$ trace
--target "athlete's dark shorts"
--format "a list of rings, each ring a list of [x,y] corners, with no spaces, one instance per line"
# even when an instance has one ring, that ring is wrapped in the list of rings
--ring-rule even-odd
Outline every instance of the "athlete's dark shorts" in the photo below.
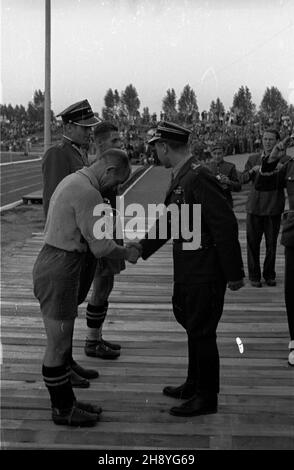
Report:
[[[78,313],[78,305],[84,301],[88,293],[93,279],[97,261],[90,251],[83,253],[67,251],[45,244],[41,250],[38,256],[33,269],[33,274],[34,294],[39,301],[43,316],[58,320],[65,320],[74,319]]]

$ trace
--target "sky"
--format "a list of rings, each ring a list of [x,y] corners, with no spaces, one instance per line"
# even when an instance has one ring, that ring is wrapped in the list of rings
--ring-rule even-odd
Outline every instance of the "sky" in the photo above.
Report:
[[[120,92],[131,83],[136,87],[141,104],[140,109],[148,105],[150,112],[160,112],[163,98],[168,88],[174,88],[178,99],[186,83],[195,90],[199,110],[209,109],[211,101],[219,97],[227,110],[232,104],[234,95],[242,85],[249,87],[254,103],[259,106],[266,87],[277,86],[288,103],[294,104],[294,0],[51,0],[51,98],[53,112],[57,114],[72,103],[87,98],[94,111],[101,113],[106,92],[109,88],[116,89]],[[44,90],[45,50],[45,0],[1,0],[1,103],[27,106],[36,89]]]

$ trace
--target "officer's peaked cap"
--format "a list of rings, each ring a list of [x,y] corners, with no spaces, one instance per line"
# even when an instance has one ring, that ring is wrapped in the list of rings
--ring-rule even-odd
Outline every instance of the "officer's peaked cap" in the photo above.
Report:
[[[157,141],[162,140],[169,140],[177,142],[187,143],[191,132],[189,129],[185,128],[174,123],[169,122],[165,121],[161,121],[158,125],[152,137],[148,142],[148,144],[153,144]]]
[[[96,117],[95,117],[91,107],[88,100],[83,100],[73,104],[57,115],[57,116],[61,116],[62,120],[64,124],[70,123],[75,124],[81,126],[89,127],[97,125],[101,121]]]

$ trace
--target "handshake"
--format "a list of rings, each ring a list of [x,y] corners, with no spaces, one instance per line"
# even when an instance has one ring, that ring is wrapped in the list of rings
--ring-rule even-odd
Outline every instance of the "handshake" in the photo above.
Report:
[[[138,259],[141,255],[142,251],[142,247],[140,243],[133,241],[126,244],[126,260],[131,263],[134,264],[136,264]]]

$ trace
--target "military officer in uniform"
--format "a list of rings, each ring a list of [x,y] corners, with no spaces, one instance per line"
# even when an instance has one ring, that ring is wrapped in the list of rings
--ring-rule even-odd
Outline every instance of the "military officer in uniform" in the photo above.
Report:
[[[58,184],[68,175],[89,165],[87,156],[85,149],[89,145],[92,127],[97,125],[100,121],[95,116],[87,99],[73,104],[57,115],[61,116],[63,124],[63,138],[60,143],[50,148],[44,155],[42,163],[43,183],[43,205],[45,217],[47,217],[50,199]],[[89,387],[89,379],[98,377],[98,371],[91,369],[85,369],[78,364],[72,357],[69,360],[71,368],[71,386],[85,388]],[[89,269],[92,262],[92,257],[89,252]]]
[[[95,117],[88,100],[83,100],[72,105],[67,108],[56,116],[61,116],[63,124],[63,139],[60,143],[50,148],[44,155],[42,163],[43,181],[43,206],[46,218],[47,215],[50,199],[56,187],[64,177],[84,167],[89,165],[87,156],[84,149],[90,142],[90,136],[92,131],[92,127],[97,125],[100,121]]]
[[[148,143],[154,145],[161,163],[167,168],[172,167],[172,181],[165,198],[165,205],[177,204],[180,210],[182,204],[188,205],[190,210],[196,204],[201,204],[201,246],[194,250],[185,250],[182,235],[173,240],[174,286],[172,302],[175,319],[186,329],[188,340],[188,368],[186,382],[179,386],[168,386],[163,389],[164,394],[171,397],[188,400],[180,406],[171,408],[170,413],[177,416],[192,416],[217,412],[217,404],[219,389],[219,357],[216,339],[216,330],[222,314],[226,285],[232,290],[239,290],[244,284],[243,280],[244,274],[240,245],[238,239],[238,225],[233,212],[225,197],[220,184],[207,168],[199,164],[190,154],[188,143],[190,131],[173,123],[162,122],[158,126],[155,134]],[[171,238],[171,218],[167,237],[150,239],[150,234],[158,233],[160,220],[156,224],[140,243],[141,247],[141,256],[145,261]]]
[[[224,191],[226,197],[231,207],[233,207],[233,200],[231,192],[237,192],[241,191],[241,184],[239,180],[237,172],[236,167],[233,163],[228,162],[224,160],[224,147],[222,143],[218,142],[213,144],[210,149],[212,158],[210,162],[207,163],[208,168],[209,168],[219,181]]]

